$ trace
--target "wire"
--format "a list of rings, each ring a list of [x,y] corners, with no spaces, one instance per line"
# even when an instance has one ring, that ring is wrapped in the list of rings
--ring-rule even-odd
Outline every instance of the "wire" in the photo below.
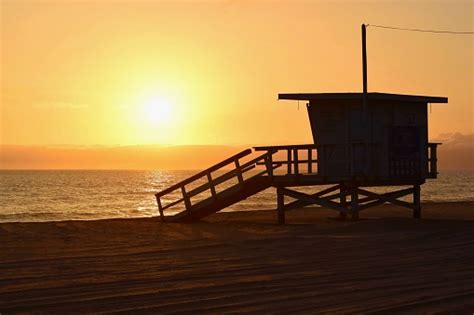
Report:
[[[429,33],[448,34],[469,35],[474,35],[474,31],[458,31],[440,30],[420,29],[405,28],[388,26],[377,25],[371,24],[367,24],[366,27],[372,27],[388,29],[395,30],[405,31],[422,32]]]

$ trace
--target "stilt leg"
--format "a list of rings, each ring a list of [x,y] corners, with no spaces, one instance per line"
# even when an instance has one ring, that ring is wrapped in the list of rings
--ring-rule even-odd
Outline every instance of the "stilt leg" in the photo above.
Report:
[[[351,220],[355,221],[359,219],[358,198],[357,187],[352,187],[351,190]]]
[[[421,217],[421,204],[420,200],[421,190],[420,185],[414,185],[413,188],[413,217],[417,219],[420,219]]]
[[[341,184],[340,193],[340,202],[341,206],[347,209],[347,197],[346,199],[347,189],[342,185]],[[347,212],[343,211],[340,211],[339,213],[339,217],[341,220],[345,220],[347,216]]]
[[[284,199],[284,195],[277,187],[277,205],[278,223],[279,225],[285,224],[285,218]]]

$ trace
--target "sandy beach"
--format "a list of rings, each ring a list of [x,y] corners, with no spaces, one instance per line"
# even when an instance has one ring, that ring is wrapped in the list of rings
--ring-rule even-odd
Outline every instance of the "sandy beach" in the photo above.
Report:
[[[392,206],[381,206],[361,213],[361,220],[355,222],[334,220],[335,213],[324,209],[300,209],[287,213],[287,225],[277,226],[275,211],[257,211],[219,213],[198,224],[162,224],[156,219],[121,219],[94,221],[72,221],[37,223],[0,223],[0,314],[29,313],[166,313],[294,313],[473,314],[474,308],[474,202],[423,204],[423,220],[412,219],[410,211]]]

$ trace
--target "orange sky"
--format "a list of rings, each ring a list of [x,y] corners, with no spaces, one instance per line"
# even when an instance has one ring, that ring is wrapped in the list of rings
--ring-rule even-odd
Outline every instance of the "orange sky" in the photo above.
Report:
[[[474,2],[442,1],[376,1],[359,3],[352,1],[231,1],[183,2],[97,0],[93,1],[1,1],[1,144],[22,145],[66,144],[71,145],[208,144],[226,145],[308,143],[312,140],[303,103],[298,111],[296,103],[276,101],[278,92],[337,92],[361,90],[360,23],[367,23],[417,28],[474,30]],[[444,133],[473,134],[474,35],[442,35],[382,30],[368,27],[369,91],[448,96],[449,104],[434,105],[430,117],[430,137],[435,138]],[[164,109],[152,109],[163,104]]]

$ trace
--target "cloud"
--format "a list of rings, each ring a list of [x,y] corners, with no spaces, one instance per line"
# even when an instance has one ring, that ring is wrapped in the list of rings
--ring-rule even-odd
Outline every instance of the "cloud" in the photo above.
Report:
[[[204,169],[220,161],[251,146],[217,146],[213,145],[193,146],[161,146],[153,145],[123,146],[34,146],[0,145],[0,169],[7,169]],[[438,146],[438,169],[443,170],[451,169],[460,170],[474,169],[474,134],[446,133],[438,136],[433,142],[442,142],[442,145]]]
[[[10,89],[2,89],[2,93],[0,93],[2,107],[12,107],[23,106],[32,108],[47,109],[81,109],[90,107],[87,103],[88,95],[84,93],[78,93],[66,92],[62,93],[55,91],[50,91],[44,88],[41,89],[33,87],[29,89],[22,87],[24,88]]]
[[[438,142],[442,143],[438,148],[439,152],[438,163],[440,169],[474,169],[474,133],[468,134],[464,134],[458,132],[454,133],[444,133],[439,135],[433,142]]]
[[[158,146],[154,145],[120,146],[36,146],[0,145],[0,169],[204,169],[242,150],[242,147],[224,146]]]
[[[33,108],[46,109],[84,109],[89,107],[89,105],[80,103],[66,102],[58,101],[55,101],[51,102],[41,102],[35,103],[33,104]]]
[[[474,147],[474,134],[451,133],[443,133],[438,136],[439,141],[443,143],[444,145],[454,147],[460,147],[458,146],[467,147]]]

